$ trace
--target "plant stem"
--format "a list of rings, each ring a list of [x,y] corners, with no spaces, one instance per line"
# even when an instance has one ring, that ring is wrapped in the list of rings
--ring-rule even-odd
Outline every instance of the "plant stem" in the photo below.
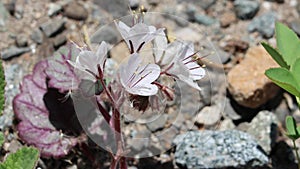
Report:
[[[298,106],[299,110],[300,108],[300,97],[297,97],[296,95],[296,99]]]
[[[126,157],[125,159],[125,157],[121,157],[120,162],[120,168],[123,169],[127,169]]]
[[[296,153],[296,156],[298,164],[298,169],[300,169],[300,160],[298,152],[296,145],[295,140],[291,140],[293,141],[293,145]]]
[[[118,162],[118,161],[113,158],[111,162],[111,164],[110,169],[116,169]]]
[[[97,105],[100,111],[100,112],[104,118],[107,123],[109,123],[110,119],[111,118],[109,114],[106,110],[101,104],[101,102],[100,104],[98,100],[96,100]]]

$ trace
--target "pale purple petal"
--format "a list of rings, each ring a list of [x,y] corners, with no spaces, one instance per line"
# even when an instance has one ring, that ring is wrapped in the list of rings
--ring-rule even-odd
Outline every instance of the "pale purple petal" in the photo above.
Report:
[[[107,53],[108,53],[109,48],[108,44],[104,41],[102,41],[102,42],[98,48],[96,53],[96,57],[95,61],[99,64],[101,65],[101,69],[103,70],[103,66],[105,62]]]
[[[162,56],[168,45],[167,44],[167,40],[166,36],[164,32],[160,32],[155,38],[153,42],[153,51],[155,62],[156,63],[158,63],[161,59]]]
[[[202,90],[201,89],[196,82],[192,81],[194,80],[189,77],[180,75],[178,76],[179,80],[180,80],[186,83],[192,87],[198,90]]]
[[[159,77],[160,73],[160,68],[159,66],[155,64],[151,64],[141,65],[142,61],[140,57],[137,53],[131,55],[129,60],[125,64],[120,66],[120,80],[122,85],[126,90],[128,92],[132,94],[142,95],[145,96],[149,96],[155,94],[156,94],[157,90],[158,90],[156,86],[152,84],[151,83],[157,79]]]
[[[194,62],[192,62],[187,64],[186,65],[189,70],[190,76],[190,78],[192,78],[194,80],[199,80],[203,78],[205,74],[205,71],[201,66]]]
[[[127,26],[127,25],[120,21],[116,22],[115,20],[115,24],[121,35],[125,41],[129,49],[130,47],[130,50],[133,46],[133,53],[138,51],[139,49],[142,45],[147,43],[154,39],[158,34],[164,30],[163,28],[162,28],[158,30],[153,26],[149,26],[143,23],[138,23],[136,24],[132,27],[131,28]],[[129,42],[130,40],[131,42],[131,43]],[[132,47],[131,45],[132,42]]]
[[[145,84],[141,86],[136,86],[132,88],[126,88],[129,93],[143,96],[148,96],[155,95],[158,91],[158,87],[156,85],[150,84]]]
[[[137,70],[142,61],[138,54],[136,53],[135,53],[131,55],[127,63],[121,65],[120,68],[120,74],[121,78],[120,79],[123,86],[127,86],[127,85],[129,82],[130,78],[132,79],[134,75],[134,74]]]

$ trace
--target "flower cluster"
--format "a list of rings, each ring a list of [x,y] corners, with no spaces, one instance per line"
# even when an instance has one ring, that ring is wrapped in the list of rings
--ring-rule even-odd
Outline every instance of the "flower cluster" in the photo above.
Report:
[[[130,51],[130,55],[128,61],[119,66],[115,81],[119,83],[120,89],[122,92],[118,91],[118,93],[123,95],[118,97],[130,96],[128,98],[141,98],[132,96],[142,96],[143,98],[156,95],[160,90],[168,99],[172,100],[174,96],[173,90],[159,81],[160,77],[165,76],[184,82],[196,89],[201,90],[197,83],[195,81],[204,77],[206,71],[196,62],[200,59],[195,51],[192,43],[179,41],[177,40],[173,42],[169,43],[163,28],[158,29],[141,22],[137,23],[131,27],[120,21],[115,21],[115,25],[126,43]],[[105,65],[107,58],[107,53],[110,47],[107,43],[102,42],[96,52],[86,49],[82,49],[76,61],[76,62],[69,61],[70,64],[79,70],[78,73],[79,78],[91,81],[97,92],[93,93],[94,95],[100,94],[103,90],[106,91],[106,95],[110,96],[112,102],[114,102],[114,94],[110,84],[106,84],[105,69]],[[152,53],[153,59],[149,63],[150,58],[146,63],[141,53],[144,47],[149,44],[152,45]],[[136,100],[130,100],[133,102]]]

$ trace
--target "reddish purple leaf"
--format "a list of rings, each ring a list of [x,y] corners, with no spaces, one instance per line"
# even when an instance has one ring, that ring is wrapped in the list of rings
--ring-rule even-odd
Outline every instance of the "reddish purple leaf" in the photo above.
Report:
[[[47,157],[58,157],[65,156],[70,150],[73,147],[77,144],[77,138],[75,137],[66,136],[55,128],[51,123],[49,119],[49,112],[46,107],[43,98],[47,91],[46,82],[47,80],[45,72],[51,64],[48,64],[47,61],[41,61],[35,66],[34,70],[33,75],[29,75],[25,76],[20,87],[21,93],[16,96],[13,101],[13,105],[16,116],[20,121],[17,127],[19,134],[20,138],[30,145],[33,145],[40,149],[42,156]]]
[[[71,44],[66,47],[65,46],[60,48],[55,54],[54,52],[54,57],[48,60],[48,67],[45,72],[49,78],[50,79],[48,83],[49,87],[56,88],[62,93],[71,89],[77,89],[78,85],[80,81],[76,76],[74,70],[74,69],[68,62],[67,64],[67,60],[70,60],[75,61],[80,51],[76,46]]]

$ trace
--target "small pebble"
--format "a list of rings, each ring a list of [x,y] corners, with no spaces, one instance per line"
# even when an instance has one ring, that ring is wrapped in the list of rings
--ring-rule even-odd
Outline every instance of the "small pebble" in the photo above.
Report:
[[[65,35],[60,35],[56,37],[55,37],[53,42],[53,46],[56,48],[58,48],[66,43],[67,40]]]
[[[31,39],[35,42],[39,44],[41,44],[43,41],[43,35],[42,31],[38,28],[37,28],[34,30],[33,31],[30,36]]]
[[[69,18],[71,19],[78,20],[86,20],[88,16],[88,11],[80,4],[74,1],[73,3],[73,1],[69,3],[64,9],[64,15]]]
[[[18,35],[16,38],[16,45],[19,47],[23,47],[27,46],[28,42],[27,44],[27,38],[23,35]]]
[[[19,47],[13,46],[7,49],[2,52],[1,53],[1,57],[3,60],[7,60],[12,58],[16,56],[18,56],[24,53],[31,51],[31,48],[27,47],[17,48]]]
[[[60,20],[56,19],[58,20],[49,21],[45,23],[44,23],[40,26],[43,32],[45,33],[47,37],[51,37],[55,35],[65,29],[64,24],[65,26],[65,21],[61,19]]]

